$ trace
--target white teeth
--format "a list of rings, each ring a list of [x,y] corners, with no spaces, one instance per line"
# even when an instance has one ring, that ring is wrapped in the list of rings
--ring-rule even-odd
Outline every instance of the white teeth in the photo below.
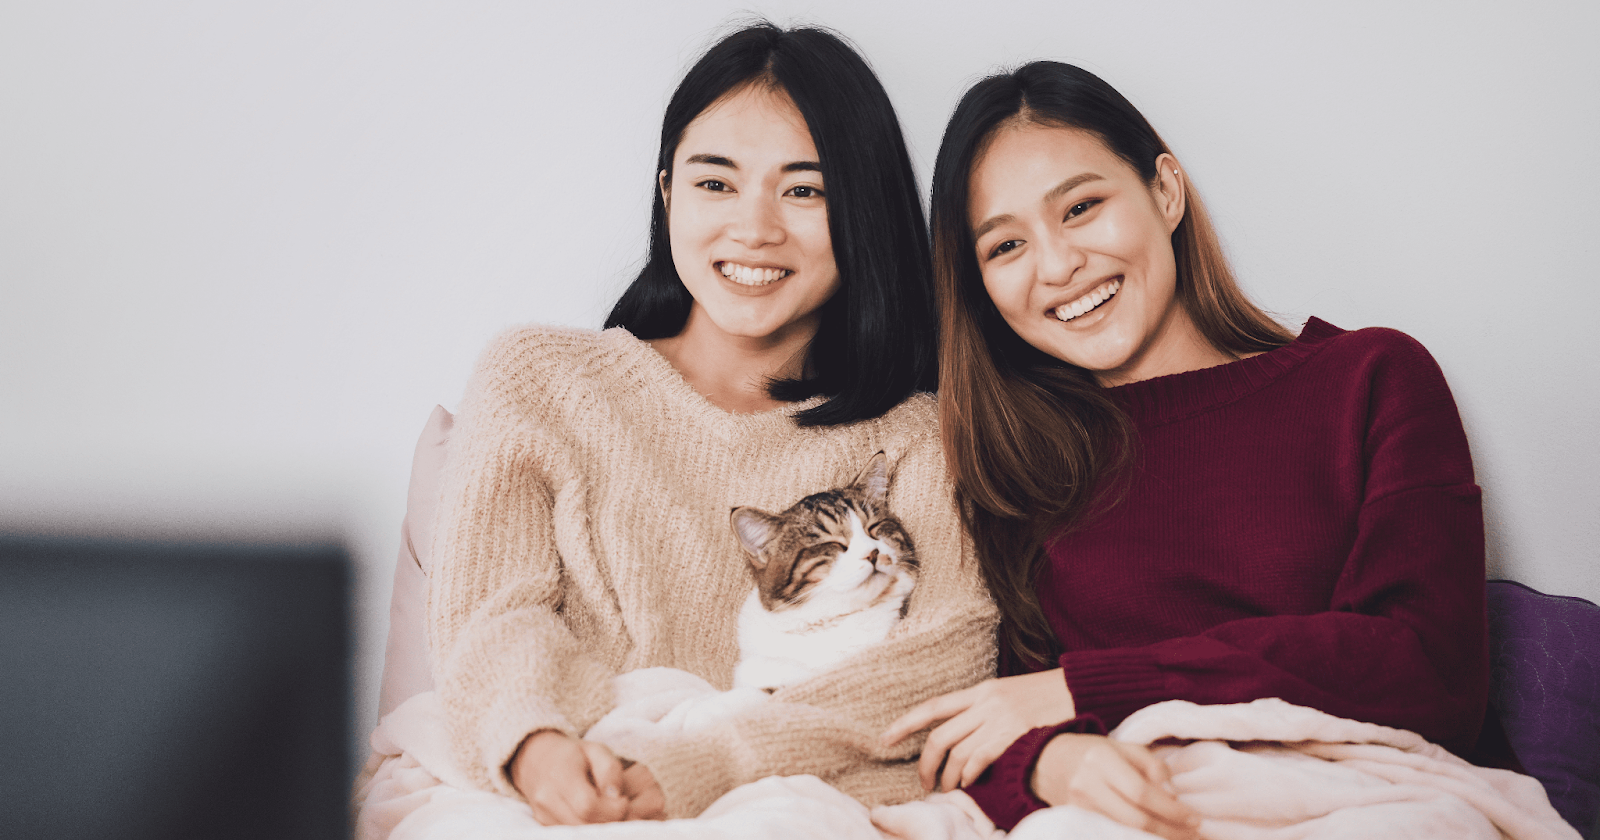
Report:
[[[1054,313],[1057,319],[1064,322],[1073,320],[1087,313],[1112,297],[1119,291],[1122,284],[1121,278],[1116,278],[1109,281],[1097,287],[1090,292],[1068,303],[1059,306],[1054,309]]]
[[[762,286],[770,284],[793,273],[791,270],[775,268],[758,268],[741,265],[729,262],[721,262],[720,270],[724,277],[742,285],[751,286]]]

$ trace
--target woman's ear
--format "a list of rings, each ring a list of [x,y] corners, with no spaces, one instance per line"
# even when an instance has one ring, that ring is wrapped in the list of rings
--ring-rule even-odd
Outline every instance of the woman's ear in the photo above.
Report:
[[[1181,173],[1181,168],[1175,158],[1169,153],[1163,153],[1156,159],[1157,175],[1157,199],[1159,208],[1166,222],[1170,234],[1182,220],[1186,207],[1186,181]]]
[[[658,184],[662,197],[664,208],[670,211],[670,189],[667,170],[663,169],[658,174]]]

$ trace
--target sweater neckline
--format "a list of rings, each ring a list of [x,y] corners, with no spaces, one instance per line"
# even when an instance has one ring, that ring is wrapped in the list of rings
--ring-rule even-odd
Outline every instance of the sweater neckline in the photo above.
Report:
[[[647,342],[636,337],[624,327],[614,327],[601,332],[602,339],[612,344],[618,351],[634,360],[636,372],[642,380],[638,385],[661,389],[680,407],[699,422],[717,425],[729,425],[746,428],[786,421],[785,425],[793,427],[792,415],[824,403],[827,397],[817,396],[759,412],[747,413],[729,411],[714,404],[685,380],[681,372]]]
[[[1146,427],[1168,424],[1233,402],[1270,384],[1321,350],[1329,340],[1346,332],[1314,316],[1308,319],[1299,335],[1290,343],[1258,355],[1203,369],[1167,375],[1106,389],[1106,393],[1119,403],[1137,426]]]

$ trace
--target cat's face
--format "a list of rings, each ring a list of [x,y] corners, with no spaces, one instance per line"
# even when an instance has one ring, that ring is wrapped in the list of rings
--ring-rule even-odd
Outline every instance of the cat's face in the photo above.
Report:
[[[888,485],[886,458],[879,452],[852,485],[809,495],[778,515],[747,507],[736,508],[732,515],[733,527],[749,556],[762,606],[770,612],[803,610],[810,621],[824,620],[893,602],[899,610],[916,581],[917,563],[909,536],[884,503]]]

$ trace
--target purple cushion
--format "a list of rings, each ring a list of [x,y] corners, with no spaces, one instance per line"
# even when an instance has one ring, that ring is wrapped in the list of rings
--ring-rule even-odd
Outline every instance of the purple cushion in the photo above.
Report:
[[[1527,772],[1542,782],[1555,809],[1582,834],[1592,830],[1600,813],[1600,607],[1582,598],[1547,595],[1512,581],[1490,581],[1488,585],[1491,668],[1490,704],[1500,713],[1507,737]]]

